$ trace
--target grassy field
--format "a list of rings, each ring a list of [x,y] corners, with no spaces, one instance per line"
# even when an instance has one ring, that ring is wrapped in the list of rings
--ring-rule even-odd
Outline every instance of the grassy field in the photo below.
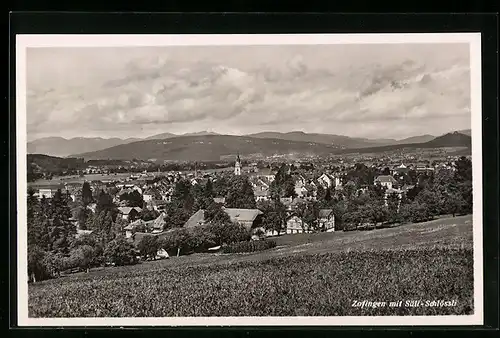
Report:
[[[287,235],[276,238],[277,248],[262,252],[249,254],[198,254],[145,263],[135,266],[100,269],[34,284],[29,286],[29,316],[34,317],[53,317],[136,316],[140,317],[189,316],[315,316],[344,315],[424,315],[469,314],[473,308],[472,224],[470,215],[393,228],[359,232],[344,232],[298,235]],[[362,300],[384,302],[415,300],[428,301],[437,300],[456,301],[455,306],[427,307],[394,306],[364,307],[353,306],[354,302]]]

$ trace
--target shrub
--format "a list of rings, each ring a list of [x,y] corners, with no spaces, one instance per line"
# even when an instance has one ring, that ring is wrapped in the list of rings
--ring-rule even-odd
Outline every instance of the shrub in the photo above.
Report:
[[[159,248],[160,248],[160,244],[157,237],[153,235],[145,235],[138,244],[138,249],[141,255],[144,259],[151,258],[155,258]]]
[[[45,251],[41,250],[38,246],[29,247],[28,254],[28,273],[30,277],[30,280],[34,282],[50,278],[50,273],[46,258],[47,255]]]
[[[104,252],[104,254],[108,262],[113,263],[118,266],[123,265],[132,265],[137,263],[136,252],[132,244],[123,238],[118,238],[108,243]]]
[[[276,242],[272,240],[261,240],[257,241],[246,241],[233,243],[228,245],[225,245],[221,248],[223,253],[237,253],[252,252],[261,251],[269,249],[276,247]]]
[[[228,244],[250,240],[251,236],[250,232],[245,227],[240,224],[229,222],[214,222],[208,226],[208,231],[214,234],[216,244],[220,245],[224,244]]]

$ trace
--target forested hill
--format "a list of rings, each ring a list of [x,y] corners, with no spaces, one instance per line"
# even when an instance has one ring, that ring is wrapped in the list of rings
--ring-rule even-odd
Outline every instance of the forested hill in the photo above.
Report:
[[[206,161],[219,160],[225,156],[232,156],[238,153],[244,156],[254,155],[259,156],[288,155],[294,154],[307,155],[329,155],[340,148],[336,146],[311,142],[304,142],[276,139],[262,139],[243,136],[219,135],[205,135],[201,136],[188,136],[178,137],[161,140],[148,140],[121,145],[98,151],[73,155],[87,159],[129,159],[134,158],[146,160],[148,159],[188,161]]]

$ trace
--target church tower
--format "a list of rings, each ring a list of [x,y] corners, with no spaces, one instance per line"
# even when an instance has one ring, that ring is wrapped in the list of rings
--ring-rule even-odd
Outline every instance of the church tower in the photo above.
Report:
[[[241,175],[241,162],[239,154],[238,153],[237,158],[235,164],[234,174],[237,176]]]

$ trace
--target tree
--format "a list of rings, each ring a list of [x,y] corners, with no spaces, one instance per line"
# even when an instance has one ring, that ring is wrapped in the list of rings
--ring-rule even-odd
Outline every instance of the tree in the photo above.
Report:
[[[206,194],[204,187],[198,184],[192,188],[192,193],[194,200],[194,204],[193,211],[202,209],[206,209],[213,201],[213,198]]]
[[[82,230],[86,230],[87,228],[87,221],[92,215],[92,211],[89,209],[84,205],[79,207],[77,215],[79,227]]]
[[[467,213],[467,203],[463,198],[461,194],[457,191],[455,192],[449,193],[445,198],[445,203],[447,207],[447,211],[453,215],[454,218],[456,214],[458,214]]]
[[[316,191],[317,197],[317,198],[319,201],[323,201],[325,196],[325,187],[324,189],[323,185],[319,184]]]
[[[44,259],[46,254],[43,249],[36,245],[28,246],[28,273],[32,282],[35,282],[41,280],[46,279],[50,276],[45,265],[44,267]]]
[[[400,216],[402,221],[406,222],[410,222],[414,223],[427,221],[432,219],[432,214],[429,209],[427,205],[418,201],[414,201],[408,204],[401,205],[400,212]]]
[[[211,179],[208,179],[205,185],[204,189],[204,193],[206,197],[212,199],[214,196],[215,198],[214,194],[213,185]]]
[[[108,243],[105,249],[104,254],[108,262],[112,263],[117,266],[128,265],[132,265],[137,263],[136,251],[131,243],[130,243],[125,239],[120,237]]]
[[[104,210],[115,210],[116,208],[115,204],[113,202],[113,198],[107,193],[103,190],[101,190],[98,196],[97,200],[96,211],[97,213]]]
[[[220,196],[225,196],[228,194],[229,188],[229,183],[228,179],[224,176],[219,176],[215,182],[214,180],[213,188],[213,192],[215,197]]]
[[[181,206],[171,203],[166,206],[164,219],[165,223],[164,230],[183,227],[184,225],[190,217],[191,213],[186,210]]]
[[[145,221],[150,221],[156,219],[160,214],[159,212],[153,209],[151,210],[144,208],[141,212],[140,218]]]
[[[90,269],[93,265],[97,256],[97,252],[92,246],[88,245],[81,245],[74,249],[71,253],[70,259],[73,264],[81,269],[86,271],[88,273]]]
[[[189,241],[188,246],[197,252],[201,252],[205,251],[210,248],[215,246],[217,244],[216,241],[215,235],[209,230],[209,226],[196,226],[196,227],[188,229],[189,235]]]
[[[422,188],[418,186],[414,186],[413,188],[408,190],[406,194],[406,198],[410,201],[413,201],[418,194],[422,189]]]
[[[286,180],[283,184],[283,197],[291,197],[292,199],[296,197],[297,197],[297,195],[295,191],[295,184],[291,176],[289,175],[287,175],[287,179]]]
[[[209,231],[214,235],[214,239],[217,245],[230,244],[236,242],[245,241],[250,240],[250,233],[243,225],[235,223],[229,222],[222,223],[218,222],[213,222],[208,225]]]
[[[395,223],[399,221],[399,215],[400,199],[397,193],[392,193],[387,196],[387,204],[388,220],[393,223]]]
[[[333,214],[334,212],[335,218],[335,224],[336,228],[344,230],[348,230],[346,229],[345,228],[345,217],[347,210],[347,202],[344,200],[338,200],[332,204]]]
[[[262,220],[262,224],[264,228],[268,231],[276,231],[278,236],[283,229],[283,226],[286,219],[286,209],[284,205],[278,200],[272,201],[264,201],[259,203],[258,208],[260,210],[263,212]]]
[[[93,197],[91,188],[89,182],[85,181],[82,186],[82,203],[84,207],[85,207],[91,203],[93,202]]]
[[[456,169],[455,174],[455,178],[458,183],[469,182],[473,181],[472,180],[472,161],[464,156],[462,156],[456,161],[455,166]]]
[[[384,204],[384,201],[380,199],[375,199],[373,198],[367,201],[369,202],[363,204],[359,209],[360,215],[363,221],[367,223],[373,224],[375,227],[379,223],[384,223],[387,219],[387,209]]]
[[[194,198],[191,191],[192,186],[190,182],[185,179],[180,179],[176,184],[172,196],[172,203],[178,206],[183,208],[190,213],[193,211],[194,202]]]
[[[214,223],[226,223],[230,222],[230,216],[223,210],[222,206],[218,203],[213,203],[209,205],[209,207],[205,210],[205,214],[204,214],[206,223],[207,222]]]
[[[429,213],[433,216],[439,215],[443,209],[443,203],[444,205],[443,197],[437,190],[428,188],[424,188],[426,189],[421,190],[415,198],[416,205],[424,205]]]
[[[252,209],[256,207],[256,203],[253,189],[247,177],[243,176],[234,176],[231,182],[226,199],[227,206],[230,208],[235,208]]]
[[[151,235],[147,235],[143,237],[142,237],[141,241],[138,244],[138,249],[141,255],[144,259],[146,259],[150,258],[155,259],[160,246],[157,236]]]
[[[133,192],[128,193],[124,193],[120,195],[120,200],[125,200],[127,204],[127,206],[132,207],[139,207],[143,208],[144,202],[142,195],[136,190],[131,191]]]
[[[76,228],[70,220],[71,218],[71,212],[67,204],[67,201],[63,197],[60,189],[58,189],[51,201],[49,211],[49,220],[50,218],[49,233],[50,247],[51,251],[58,252],[65,254],[69,253],[70,244],[76,233]]]
[[[187,230],[183,228],[179,228],[174,230],[167,233],[163,239],[161,245],[169,253],[176,249],[176,256],[180,256],[181,252],[189,251],[190,238],[190,234]]]
[[[299,201],[299,202],[295,204],[293,208],[293,212],[301,221],[301,227],[302,227],[304,231],[309,230],[305,228],[308,226],[304,221],[305,216],[306,216],[308,205],[305,201]]]
[[[37,198],[34,194],[35,193],[33,189],[29,188],[28,190],[27,203],[27,211],[28,245],[35,245],[39,244],[42,236],[40,224],[40,205]]]
[[[312,202],[307,203],[305,211],[302,217],[302,218],[304,222],[308,225],[309,229],[303,229],[306,230],[310,230],[312,229],[316,231],[319,230],[319,206],[317,202],[312,201]]]

